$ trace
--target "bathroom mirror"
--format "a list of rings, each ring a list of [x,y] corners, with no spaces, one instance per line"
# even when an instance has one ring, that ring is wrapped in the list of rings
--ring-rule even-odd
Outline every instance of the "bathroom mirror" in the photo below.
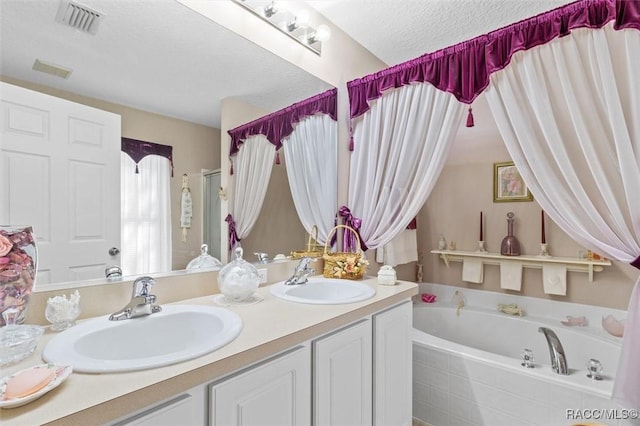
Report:
[[[3,0],[0,21],[0,80],[82,103],[91,98],[96,105],[105,104],[149,112],[143,120],[122,119],[122,136],[174,145],[175,165],[189,170],[175,170],[178,177],[185,171],[192,175],[194,197],[202,197],[201,169],[220,169],[220,159],[227,152],[220,152],[221,99],[235,98],[269,112],[274,111],[328,89],[329,85],[173,0],[143,0],[135,2],[123,2],[111,0],[82,0],[79,5],[67,0]],[[175,177],[172,182],[172,224],[174,269],[182,269],[190,259],[198,255],[201,242],[202,217],[194,217],[195,223],[187,244],[180,243],[179,215],[180,179]],[[188,143],[202,133],[215,145],[215,155],[204,165],[189,162]],[[91,28],[72,28],[64,20],[69,7],[79,13],[95,13],[98,18]],[[181,122],[176,137],[169,141],[160,140],[167,131],[163,121],[147,121],[154,114]],[[71,72],[66,78],[33,70],[36,59],[45,71],[61,74]],[[262,250],[271,252],[270,248],[259,243]],[[291,214],[297,219],[295,209],[290,209]],[[286,229],[277,232],[286,235]]]

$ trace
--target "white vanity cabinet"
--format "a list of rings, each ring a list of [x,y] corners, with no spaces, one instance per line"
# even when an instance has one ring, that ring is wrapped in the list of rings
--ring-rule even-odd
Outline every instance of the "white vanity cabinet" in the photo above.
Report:
[[[177,425],[188,426],[200,426],[205,425],[206,413],[205,386],[198,386],[186,392],[155,405],[147,408],[133,415],[129,415],[125,418],[109,423],[109,426],[173,426]]]
[[[412,320],[412,303],[408,301],[392,308],[373,315],[373,345],[374,349],[373,358],[374,362],[373,379],[373,411],[374,425],[378,426],[397,425],[412,425],[412,344],[411,340]]]
[[[313,424],[318,426],[323,425],[348,425],[352,426],[361,425],[372,425],[372,328],[370,319],[364,319],[354,324],[313,341],[313,381],[314,385]]]
[[[309,425],[311,417],[311,352],[308,344],[299,346],[215,383],[209,386],[210,419],[209,423],[213,426],[256,425],[298,426]]]
[[[399,304],[374,313],[225,376],[213,382],[207,382],[169,399],[112,422],[109,426],[272,426],[371,426],[411,426],[411,353],[412,305],[409,299]]]

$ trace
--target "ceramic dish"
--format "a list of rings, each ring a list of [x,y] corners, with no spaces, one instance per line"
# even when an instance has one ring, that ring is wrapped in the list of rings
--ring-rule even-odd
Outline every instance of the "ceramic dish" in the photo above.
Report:
[[[40,397],[61,384],[72,372],[72,367],[68,365],[41,364],[27,369],[22,370],[13,374],[0,379],[0,408],[12,408],[24,405]],[[55,377],[44,387],[36,392],[21,398],[5,399],[6,383],[13,377],[25,371],[33,369],[42,369],[40,368],[55,369]]]

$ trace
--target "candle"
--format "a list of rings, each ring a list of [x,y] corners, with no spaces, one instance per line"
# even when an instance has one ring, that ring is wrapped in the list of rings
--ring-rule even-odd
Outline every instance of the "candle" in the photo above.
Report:
[[[542,209],[541,214],[541,243],[544,244],[546,243],[545,229],[544,212]]]
[[[484,241],[483,238],[483,214],[481,210],[480,215],[480,232],[479,241]]]

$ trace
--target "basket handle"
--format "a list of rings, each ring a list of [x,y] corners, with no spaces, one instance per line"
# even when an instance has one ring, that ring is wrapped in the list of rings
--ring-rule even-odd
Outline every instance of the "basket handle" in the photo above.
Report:
[[[325,243],[324,250],[324,254],[328,253],[327,252],[328,245],[331,239],[331,237],[334,231],[335,231],[339,228],[344,228],[353,232],[356,237],[357,241],[357,252],[355,253],[360,253],[361,251],[361,243],[359,235],[354,229],[346,225],[337,225],[333,228],[332,228],[328,234],[327,239]]]
[[[308,241],[307,244],[307,251],[312,251],[316,249],[317,248],[318,230],[317,226],[314,224],[309,235]],[[313,249],[311,248],[311,244],[314,240]],[[313,234],[315,230],[315,238],[313,238]]]

